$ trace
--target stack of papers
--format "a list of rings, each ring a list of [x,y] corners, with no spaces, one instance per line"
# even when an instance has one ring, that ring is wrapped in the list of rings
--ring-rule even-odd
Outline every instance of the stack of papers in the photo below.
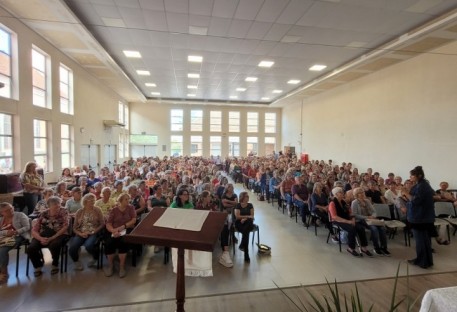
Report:
[[[197,210],[193,210],[174,208],[168,208],[159,219],[155,222],[154,226],[176,229],[182,230],[195,231],[201,231],[203,225],[210,211]]]

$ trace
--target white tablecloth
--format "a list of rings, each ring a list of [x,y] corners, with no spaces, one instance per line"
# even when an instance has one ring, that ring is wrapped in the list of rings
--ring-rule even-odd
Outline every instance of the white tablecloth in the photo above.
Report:
[[[199,251],[195,250],[185,250],[184,260],[185,266],[185,276],[202,277],[209,277],[213,276],[212,265],[212,252]],[[172,248],[172,254],[173,272],[176,273],[177,271],[177,248]]]
[[[445,288],[440,288],[428,290],[425,294],[422,301],[421,306],[420,312],[438,312],[457,311],[457,287],[449,287]]]

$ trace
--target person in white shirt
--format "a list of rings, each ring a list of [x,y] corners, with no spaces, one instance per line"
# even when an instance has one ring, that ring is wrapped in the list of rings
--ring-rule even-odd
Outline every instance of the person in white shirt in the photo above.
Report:
[[[387,186],[389,186],[384,195],[385,200],[386,198],[386,202],[389,206],[391,215],[391,219],[398,219],[395,215],[395,205],[397,202],[398,198],[400,195],[398,191],[397,192],[397,187],[396,183],[393,181]]]

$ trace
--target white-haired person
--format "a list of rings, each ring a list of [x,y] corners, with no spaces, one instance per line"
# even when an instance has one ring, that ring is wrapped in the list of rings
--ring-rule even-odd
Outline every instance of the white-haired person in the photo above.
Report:
[[[370,257],[374,257],[371,253],[367,248],[368,244],[365,232],[365,228],[362,224],[358,223],[352,213],[351,209],[347,203],[343,199],[344,195],[342,187],[336,187],[332,189],[332,193],[334,197],[329,206],[329,211],[331,218],[332,222],[339,226],[340,228],[348,233],[348,246],[347,251],[351,254],[356,257],[362,257],[364,254]],[[356,249],[356,235],[360,238],[361,249],[362,253],[359,253]]]
[[[378,225],[370,224],[370,219],[376,219],[376,213],[374,208],[370,200],[365,197],[365,191],[361,188],[356,188],[354,191],[355,198],[352,202],[351,206],[352,212],[356,219],[356,221],[369,229],[371,233],[371,239],[373,243],[374,249],[375,254],[383,256],[390,256],[390,253],[387,248],[387,241],[386,230],[384,225]]]
[[[30,222],[27,216],[21,212],[15,212],[13,206],[9,203],[3,201],[0,205],[0,281],[0,285],[6,283],[8,279],[8,275],[9,251],[28,239],[30,239]]]

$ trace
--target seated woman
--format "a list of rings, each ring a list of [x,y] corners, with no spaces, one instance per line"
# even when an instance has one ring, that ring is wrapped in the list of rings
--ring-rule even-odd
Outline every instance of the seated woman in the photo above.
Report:
[[[49,209],[41,213],[32,229],[32,235],[33,239],[27,249],[27,252],[30,259],[35,270],[34,274],[36,278],[42,275],[42,268],[44,264],[43,255],[41,251],[42,248],[47,248],[50,250],[52,257],[52,265],[51,274],[53,275],[59,273],[59,258],[63,245],[68,237],[68,231],[69,219],[67,210],[61,206],[61,199],[56,196],[51,196],[47,202]]]
[[[390,253],[387,248],[387,241],[386,230],[384,225],[370,225],[369,222],[370,219],[376,219],[376,213],[374,208],[370,200],[365,197],[365,193],[362,188],[357,188],[353,191],[356,198],[351,205],[352,212],[356,219],[356,222],[361,224],[369,229],[371,233],[371,239],[374,246],[374,250],[375,254],[383,256],[390,256]]]
[[[99,235],[105,225],[104,219],[101,209],[95,206],[96,198],[94,194],[86,194],[82,199],[82,208],[77,211],[74,218],[73,232],[74,234],[70,241],[69,248],[69,254],[75,264],[75,270],[83,270],[83,266],[79,259],[79,251],[81,246],[85,247],[87,252],[93,257],[88,263],[88,267],[94,267],[97,262],[99,252],[97,243]]]
[[[226,267],[233,267],[233,263],[229,253],[229,244],[230,228],[232,225],[232,214],[234,213],[234,209],[238,203],[238,198],[234,191],[233,183],[228,183],[221,197],[221,211],[227,213],[227,218],[221,233],[221,245],[223,252],[219,260],[219,263]]]
[[[42,191],[43,196],[43,199],[39,200],[36,205],[35,208],[35,209],[31,215],[28,216],[32,219],[33,219],[37,218],[42,212],[48,209],[47,201],[54,193],[53,189],[51,188],[47,188]]]
[[[116,205],[116,201],[112,198],[111,197],[111,191],[110,187],[104,187],[102,190],[102,198],[96,201],[95,204],[96,207],[100,208],[105,219],[107,219],[110,212]]]
[[[187,189],[185,188],[181,188],[178,192],[176,197],[174,201],[171,203],[170,208],[178,208],[193,209],[194,207],[194,205],[189,201],[189,197],[190,195]]]
[[[361,248],[362,252],[368,256],[373,257],[370,251],[368,251],[367,246],[368,245],[364,226],[356,222],[350,207],[346,203],[343,199],[344,195],[341,187],[335,187],[332,191],[334,198],[329,205],[329,211],[331,218],[332,222],[348,233],[348,246],[347,251],[351,254],[356,257],[363,257],[363,254],[356,251],[356,235],[358,235],[360,240]]]
[[[245,262],[250,263],[249,250],[249,239],[250,233],[253,229],[254,213],[254,209],[253,205],[249,201],[249,196],[247,192],[241,192],[239,198],[239,203],[235,207],[234,211],[235,219],[235,226],[238,231],[242,233],[242,237],[239,249],[244,251],[244,258]]]
[[[101,194],[103,187],[103,182],[96,182],[93,186],[93,188],[92,193],[96,196],[96,200],[100,199],[102,195]]]
[[[27,216],[21,212],[15,212],[13,206],[3,201],[0,205],[0,278],[0,285],[6,283],[8,279],[8,268],[9,259],[8,252],[18,246],[26,240],[30,239],[30,222]]]
[[[130,184],[128,188],[128,194],[130,195],[131,201],[130,199],[130,204],[134,206],[138,219],[141,215],[145,210],[146,206],[146,204],[143,197],[142,196],[138,191],[138,186],[134,184]]]
[[[119,196],[126,193],[123,190],[123,181],[119,180],[116,180],[114,183],[114,189],[112,193],[111,194],[111,198],[115,201],[117,202],[118,201],[118,197],[121,197]]]
[[[70,216],[73,217],[78,210],[82,208],[82,204],[81,200],[82,196],[82,192],[81,188],[77,187],[74,187],[71,191],[71,195],[72,195],[66,202],[65,207],[67,210]]]
[[[62,206],[65,206],[66,202],[71,198],[71,192],[67,190],[66,183],[64,182],[58,182],[55,187],[55,190],[54,195],[61,198],[61,202]]]
[[[316,215],[321,221],[321,222],[325,224],[326,228],[328,228],[330,232],[332,237],[332,241],[338,243],[338,238],[335,234],[332,226],[329,220],[328,210],[329,204],[329,199],[323,191],[323,185],[319,182],[315,182],[313,188],[313,193],[311,194],[310,201],[311,204],[310,211]]]
[[[136,222],[136,215],[134,207],[130,203],[130,195],[123,193],[118,198],[118,204],[110,211],[106,226],[107,234],[105,240],[105,253],[108,259],[108,266],[104,270],[105,276],[109,277],[113,275],[114,271],[114,259],[116,251],[118,251],[119,263],[119,277],[122,278],[126,276],[125,264],[127,253],[131,246],[130,244],[124,241],[124,235],[132,230]]]
[[[66,183],[67,188],[75,184],[76,182],[76,180],[71,173],[70,169],[68,168],[64,168],[62,171],[62,173],[58,180],[58,182],[62,182]]]
[[[170,205],[170,198],[165,196],[163,192],[162,186],[160,184],[156,184],[152,189],[153,191],[153,195],[148,198],[148,209],[149,211],[155,207],[169,207]]]
[[[201,210],[218,211],[218,206],[215,200],[215,197],[214,199],[209,191],[205,190],[199,195],[195,209],[197,210]]]

